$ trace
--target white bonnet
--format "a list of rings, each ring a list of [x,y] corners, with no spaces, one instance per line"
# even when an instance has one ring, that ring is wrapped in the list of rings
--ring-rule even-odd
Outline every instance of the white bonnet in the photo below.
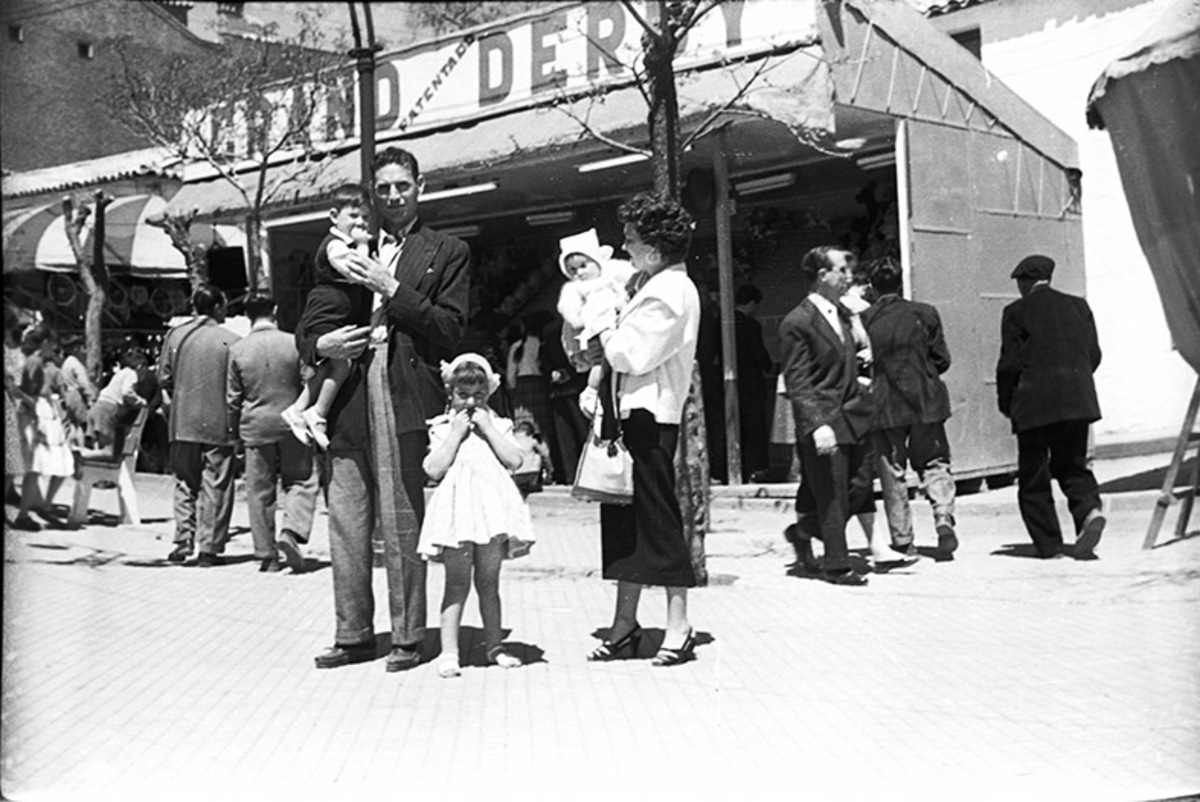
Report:
[[[456,357],[450,362],[441,361],[441,374],[444,384],[448,386],[456,368],[465,363],[472,363],[481,367],[487,376],[489,396],[497,390],[500,384],[500,376],[494,372],[489,362],[481,355],[474,353],[465,353]]]
[[[560,245],[559,266],[564,275],[570,278],[565,262],[568,255],[575,253],[583,254],[600,264],[611,258],[614,249],[610,246],[600,244],[595,228],[560,239]]]

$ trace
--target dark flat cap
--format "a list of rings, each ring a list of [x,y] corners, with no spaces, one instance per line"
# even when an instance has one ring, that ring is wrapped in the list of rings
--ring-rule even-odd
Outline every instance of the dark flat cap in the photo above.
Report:
[[[1042,255],[1030,255],[1020,261],[1011,274],[1012,279],[1031,279],[1037,281],[1050,280],[1056,263],[1050,258]]]

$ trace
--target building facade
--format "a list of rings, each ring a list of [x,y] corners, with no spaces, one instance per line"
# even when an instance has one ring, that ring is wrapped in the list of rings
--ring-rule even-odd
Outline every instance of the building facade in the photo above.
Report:
[[[1137,241],[1108,132],[1088,130],[1085,114],[1089,90],[1104,68],[1167,10],[1171,0],[992,0],[960,1],[916,0],[926,6],[931,23],[946,33],[978,37],[983,65],[1078,142],[1082,181],[1083,230],[1088,300],[1095,313],[1104,357],[1096,379],[1104,418],[1093,427],[1099,453],[1150,447],[1175,440],[1195,381],[1194,373],[1173,347],[1158,292],[1145,257]]]

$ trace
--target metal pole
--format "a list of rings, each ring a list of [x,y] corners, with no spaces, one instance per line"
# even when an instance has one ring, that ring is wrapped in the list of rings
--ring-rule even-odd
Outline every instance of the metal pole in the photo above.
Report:
[[[374,31],[369,2],[362,2],[367,41],[362,40],[355,3],[349,3],[355,47],[347,54],[355,59],[359,82],[359,117],[361,183],[368,188],[373,182],[373,173],[371,167],[375,151],[376,90],[375,81],[375,54],[383,48],[374,39]],[[372,223],[372,235],[375,228]]]
[[[719,135],[719,144],[713,155],[714,180],[716,193],[716,222],[722,357],[724,369],[724,390],[727,451],[727,484],[741,484],[740,423],[737,388],[737,366],[730,208],[729,183],[726,143],[726,134],[723,129]]]

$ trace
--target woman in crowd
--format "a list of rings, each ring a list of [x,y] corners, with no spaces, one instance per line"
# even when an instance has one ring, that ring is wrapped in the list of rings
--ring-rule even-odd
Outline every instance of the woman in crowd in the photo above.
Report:
[[[20,347],[22,328],[17,315],[11,307],[4,305],[5,334],[4,348],[5,392],[6,496],[20,497],[20,492],[14,485],[28,473],[32,459],[32,432],[34,421],[34,401],[21,390],[20,386],[25,358]]]
[[[532,313],[519,321],[516,335],[508,349],[507,358],[506,376],[511,393],[514,423],[528,421],[535,427],[540,437],[551,438],[548,388],[546,377],[542,375],[540,354],[542,346],[540,333],[545,321],[545,315]]]
[[[119,454],[124,444],[125,433],[133,423],[140,409],[146,405],[146,400],[138,393],[139,369],[145,365],[145,354],[135,340],[129,339],[123,343],[119,356],[120,366],[101,391],[89,414],[89,421],[96,448],[108,456]]]
[[[19,513],[13,524],[16,528],[29,530],[39,528],[28,514],[35,510],[47,520],[54,521],[52,503],[63,481],[74,473],[74,460],[67,442],[60,411],[62,385],[58,361],[58,341],[53,331],[43,323],[26,332],[23,348],[26,354],[20,385],[21,391],[33,399],[36,420],[33,435],[31,467],[24,477]],[[40,493],[39,476],[47,476],[48,482],[44,498]]]
[[[641,634],[636,614],[643,585],[665,587],[667,612],[664,640],[652,663],[658,666],[674,666],[692,658],[696,639],[687,615],[687,588],[698,585],[678,500],[674,462],[684,408],[691,384],[700,312],[698,293],[684,266],[694,224],[689,214],[677,203],[644,192],[621,206],[620,218],[624,226],[625,247],[635,267],[648,277],[619,316],[595,325],[606,359],[612,368],[623,440],[633,459],[634,496],[632,506],[601,505],[603,578],[618,581],[614,618],[606,640],[589,655],[589,659],[600,661],[636,656]]]
[[[64,341],[62,351],[63,357],[61,367],[62,391],[62,406],[67,442],[72,451],[77,453],[88,447],[88,412],[96,397],[96,389],[89,376],[83,358],[84,339],[76,336]]]

